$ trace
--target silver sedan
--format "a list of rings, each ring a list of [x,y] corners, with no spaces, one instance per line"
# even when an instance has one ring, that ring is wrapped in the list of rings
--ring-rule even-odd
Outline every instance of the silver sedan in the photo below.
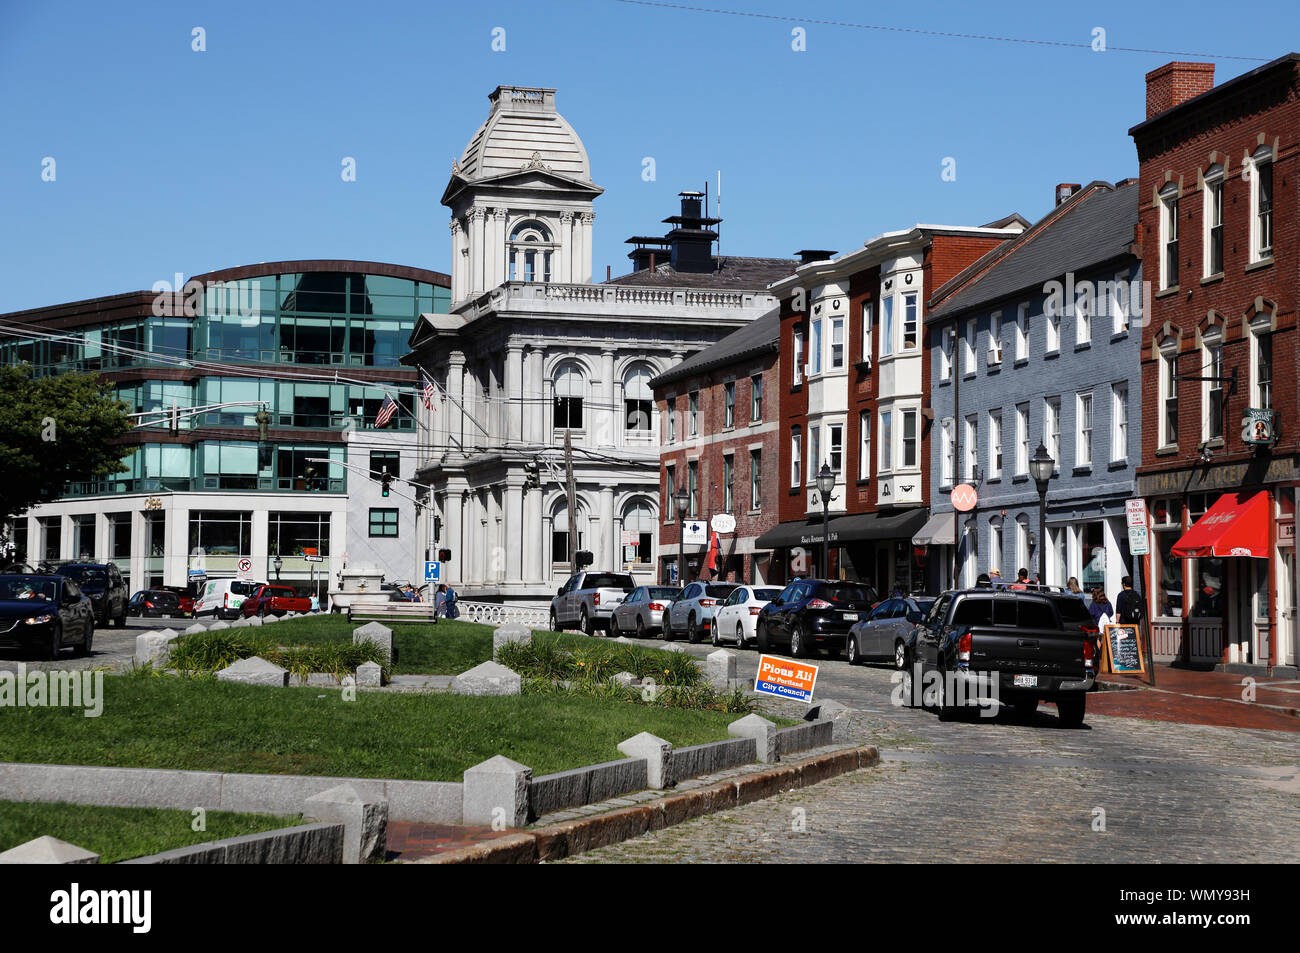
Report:
[[[645,638],[649,633],[662,631],[664,613],[675,599],[680,596],[681,591],[675,587],[665,586],[643,586],[636,589],[612,612],[608,634],[612,639],[627,633],[635,633],[637,638]]]
[[[892,660],[897,668],[902,668],[906,652],[904,647],[911,630],[929,611],[935,600],[931,598],[905,597],[885,600],[874,607],[869,615],[851,628],[846,641],[846,653],[849,663],[855,665],[867,660],[876,661]]]

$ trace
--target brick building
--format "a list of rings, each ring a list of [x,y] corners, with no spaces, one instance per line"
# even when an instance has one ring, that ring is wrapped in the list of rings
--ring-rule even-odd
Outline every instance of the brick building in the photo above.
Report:
[[[868,582],[886,594],[896,586],[907,592],[928,589],[925,557],[912,546],[912,537],[927,521],[930,424],[927,343],[923,324],[928,296],[988,251],[1020,233],[1027,223],[1017,215],[978,228],[923,225],[874,237],[861,248],[832,259],[829,252],[806,252],[797,272],[770,287],[781,300],[779,414],[779,523],[756,542],[774,551],[772,583],[810,574]],[[822,503],[815,480],[824,463],[835,475],[835,486],[825,511],[830,547],[825,553]]]
[[[756,549],[756,538],[776,524],[781,490],[775,479],[779,428],[775,399],[779,378],[778,348],[779,316],[776,308],[650,381],[663,426],[661,464],[660,582],[677,582],[680,531],[673,495],[685,487],[692,500],[686,515],[686,545],[682,547],[688,581],[699,576],[707,547],[707,527],[712,516],[724,512],[736,518],[735,532],[721,534],[717,579],[758,583],[771,581],[770,552]]]
[[[1149,577],[1155,656],[1267,668],[1297,664],[1295,518],[1295,488],[1300,481],[1300,432],[1297,428],[1297,250],[1300,184],[1300,55],[1291,53],[1215,87],[1212,63],[1170,63],[1147,75],[1147,119],[1130,129],[1140,160],[1140,221],[1145,273],[1154,286],[1153,314],[1142,339],[1142,405],[1152,410],[1143,429],[1137,492],[1147,500],[1153,533]]]

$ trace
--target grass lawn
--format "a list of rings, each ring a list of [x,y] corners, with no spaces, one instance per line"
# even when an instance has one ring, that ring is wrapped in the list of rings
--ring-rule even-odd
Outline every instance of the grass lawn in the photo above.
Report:
[[[358,693],[355,701],[345,702],[339,689],[247,687],[204,679],[109,676],[105,680],[103,716],[86,719],[79,708],[6,708],[0,738],[0,761],[458,781],[465,769],[500,753],[533,768],[534,776],[622,757],[616,744],[644,730],[681,746],[728,738],[726,726],[738,717],[729,713],[642,705],[616,699],[539,695],[476,698],[446,694],[404,694]]]
[[[459,674],[492,657],[492,626],[453,620],[440,620],[436,625],[425,623],[385,623],[392,631],[398,659],[391,670],[393,674]],[[261,630],[261,634],[273,637],[287,645],[312,645],[326,643],[351,644],[353,630],[363,623],[349,623],[344,615],[320,615],[283,620]]]
[[[99,854],[103,863],[110,863],[201,843],[292,826],[301,822],[300,816],[291,817],[212,811],[206,813],[204,831],[192,831],[191,826],[194,818],[190,811],[152,808],[88,806],[66,803],[43,803],[0,801],[0,853],[41,836],[51,836]]]

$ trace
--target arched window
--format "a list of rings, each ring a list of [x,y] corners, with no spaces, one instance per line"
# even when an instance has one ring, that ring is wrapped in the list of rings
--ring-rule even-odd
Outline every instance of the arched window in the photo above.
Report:
[[[531,282],[538,281],[547,282],[551,281],[551,266],[554,247],[549,229],[537,220],[527,220],[516,225],[510,236],[508,254],[509,280]]]
[[[569,544],[569,521],[567,504],[562,499],[552,512],[551,561],[556,566],[570,566],[573,559]],[[580,505],[574,518],[577,537],[576,551],[584,549],[587,518]],[[566,567],[562,572],[567,573]]]
[[[643,432],[648,434],[651,429],[651,422],[653,403],[653,394],[649,385],[652,375],[651,371],[646,365],[638,365],[628,370],[624,378],[625,418],[625,430],[631,432]]]
[[[634,533],[637,541],[635,546],[624,543],[623,562],[647,565],[653,562],[653,542],[656,525],[654,510],[649,501],[639,500],[630,503],[623,509],[623,530],[625,534]]]
[[[583,426],[583,399],[585,388],[585,380],[579,367],[572,363],[565,363],[557,369],[554,380],[554,427],[558,429],[574,429],[581,430]]]

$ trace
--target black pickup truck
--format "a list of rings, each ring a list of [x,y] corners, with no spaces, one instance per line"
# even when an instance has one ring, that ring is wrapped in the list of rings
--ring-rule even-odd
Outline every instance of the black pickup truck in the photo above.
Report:
[[[1022,716],[1032,715],[1041,700],[1056,702],[1062,726],[1079,727],[1085,718],[1086,694],[1095,682],[1098,633],[1083,601],[1066,591],[1043,588],[1024,590],[986,588],[945,592],[908,637],[902,680],[903,703],[910,706],[933,704],[943,721],[953,718],[962,707],[978,705],[995,715],[998,701],[1011,704]]]

